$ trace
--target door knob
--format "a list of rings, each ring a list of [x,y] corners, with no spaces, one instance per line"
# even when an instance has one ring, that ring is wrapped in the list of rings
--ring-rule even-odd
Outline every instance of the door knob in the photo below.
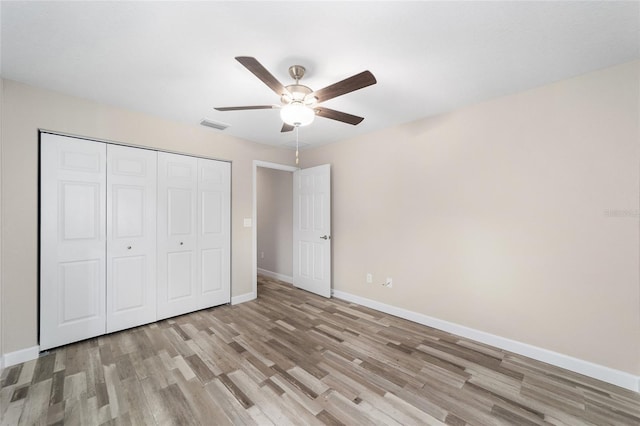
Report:
[[[181,242],[178,244],[182,245],[185,243]]]
[[[132,249],[132,246],[128,246],[127,249],[130,250]]]
[[[320,238],[325,240],[330,239],[330,236],[324,235],[325,236],[321,236]]]

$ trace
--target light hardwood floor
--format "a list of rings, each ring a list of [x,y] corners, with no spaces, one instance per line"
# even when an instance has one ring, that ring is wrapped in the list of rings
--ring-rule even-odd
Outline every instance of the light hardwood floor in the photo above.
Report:
[[[223,306],[59,348],[35,360],[5,369],[1,377],[0,406],[1,424],[151,424],[195,424],[210,425],[255,424],[293,425],[314,424],[496,425],[501,424],[640,425],[640,394],[343,301],[321,298],[261,276],[258,300],[231,307]]]

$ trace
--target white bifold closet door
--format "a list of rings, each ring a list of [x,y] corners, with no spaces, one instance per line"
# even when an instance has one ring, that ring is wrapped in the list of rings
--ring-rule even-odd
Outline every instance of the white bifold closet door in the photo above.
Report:
[[[106,144],[42,133],[41,146],[41,219],[40,296],[40,349],[43,350],[99,335],[105,334],[105,289],[106,199]]]
[[[104,334],[149,323],[160,319],[230,302],[230,163],[110,144],[70,137],[41,133],[40,227],[40,349],[44,350]]]
[[[106,309],[107,318],[106,325],[107,332],[112,332],[156,321],[156,231],[157,151],[107,144],[107,212],[106,223],[107,235],[106,278],[107,282]]]
[[[41,139],[41,197],[40,346],[42,350],[155,321],[156,317],[156,173],[157,152],[80,139],[43,133]]]
[[[166,153],[158,153],[158,296],[157,315],[160,319],[230,302],[230,163]]]

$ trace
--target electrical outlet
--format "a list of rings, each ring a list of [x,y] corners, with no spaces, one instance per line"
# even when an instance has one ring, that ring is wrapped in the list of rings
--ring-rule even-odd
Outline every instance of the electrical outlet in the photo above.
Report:
[[[260,254],[260,258],[263,259],[264,259],[264,251],[261,251]]]
[[[387,277],[384,286],[388,288],[392,288],[393,286],[393,281],[391,277]]]
[[[371,273],[367,273],[366,276],[366,283],[371,284],[373,281],[373,275]]]

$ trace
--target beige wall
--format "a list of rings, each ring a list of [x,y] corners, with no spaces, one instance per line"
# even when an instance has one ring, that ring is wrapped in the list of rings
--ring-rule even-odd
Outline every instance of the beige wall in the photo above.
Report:
[[[291,277],[293,269],[292,263],[293,227],[293,173],[269,168],[258,167],[256,176],[257,186],[257,234],[258,268]],[[260,255],[264,252],[264,258]]]
[[[178,123],[24,85],[4,79],[2,146],[2,256],[3,324],[4,352],[8,353],[37,345],[37,294],[38,128],[171,151],[232,161],[232,296],[252,292],[252,229],[243,227],[243,219],[252,217],[252,185],[253,159],[289,164],[295,159],[291,151],[253,143],[229,137],[223,133],[194,124]]]
[[[332,163],[333,284],[335,289],[634,374],[640,374],[639,175],[639,62],[634,62],[490,101],[434,118],[422,120],[307,151],[301,157],[304,167]],[[378,286],[387,276],[394,278],[393,289]],[[626,217],[607,216],[607,210],[624,210]],[[374,273],[374,284],[365,284],[365,273]]]

